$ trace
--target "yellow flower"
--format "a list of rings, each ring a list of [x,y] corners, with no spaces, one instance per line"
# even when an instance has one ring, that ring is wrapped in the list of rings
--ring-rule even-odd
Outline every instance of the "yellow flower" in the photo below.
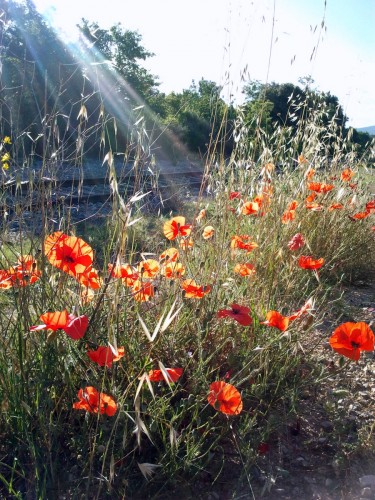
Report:
[[[5,136],[3,140],[3,143],[6,144],[11,144],[11,140],[9,136]]]
[[[6,162],[2,164],[3,171],[4,170],[8,170],[9,168],[9,163]]]
[[[1,161],[4,163],[8,162],[10,159],[10,155],[9,153],[5,153],[1,158]]]

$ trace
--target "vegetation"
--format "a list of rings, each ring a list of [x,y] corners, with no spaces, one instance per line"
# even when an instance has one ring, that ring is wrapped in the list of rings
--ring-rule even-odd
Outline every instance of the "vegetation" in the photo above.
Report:
[[[335,99],[305,90],[289,100],[291,105],[272,116],[281,86],[257,87],[243,108],[236,110],[225,104],[215,83],[202,81],[181,94],[160,95],[151,76],[137,69],[137,62],[150,54],[141,47],[139,36],[115,27],[106,33],[84,21],[82,30],[94,41],[99,36],[100,57],[115,59],[120,72],[110,72],[108,83],[118,86],[121,102],[129,98],[129,116],[118,126],[118,117],[109,111],[100,86],[95,87],[88,69],[79,93],[75,85],[69,97],[59,85],[57,95],[47,84],[43,107],[37,102],[30,128],[22,120],[35,82],[24,81],[20,95],[6,85],[2,86],[3,130],[0,155],[2,175],[2,216],[0,258],[1,343],[0,356],[0,482],[4,496],[23,497],[164,498],[181,483],[194,494],[194,484],[211,487],[230,472],[233,488],[252,493],[254,471],[276,433],[296,418],[303,393],[328,379],[332,373],[315,359],[318,346],[329,340],[341,370],[374,348],[374,334],[365,322],[339,322],[320,339],[312,334],[336,301],[339,285],[373,270],[373,218],[375,203],[369,192],[370,148],[357,155],[349,134],[342,133],[346,121]],[[171,213],[145,211],[146,183],[157,181],[150,152],[153,139],[148,126],[158,113],[160,130],[172,120],[172,131],[205,157],[205,172],[200,194]],[[56,174],[60,160],[75,159],[78,164],[95,150],[100,156],[111,187],[111,211],[100,229],[72,216],[73,206],[54,197],[53,183],[46,183],[46,172]],[[21,191],[21,176],[29,171],[36,153],[43,163],[26,193]],[[127,95],[123,81],[128,71],[145,84],[136,95]],[[128,162],[135,180],[124,188],[120,178]],[[14,51],[8,43],[3,63],[10,66]],[[139,95],[156,110],[137,109]],[[137,47],[132,60],[122,58],[130,46]],[[367,449],[373,449],[373,431],[364,438]],[[58,133],[61,119],[68,135]],[[33,7],[26,2],[19,15]],[[207,148],[200,149],[205,136]],[[9,196],[9,180],[14,189]]]

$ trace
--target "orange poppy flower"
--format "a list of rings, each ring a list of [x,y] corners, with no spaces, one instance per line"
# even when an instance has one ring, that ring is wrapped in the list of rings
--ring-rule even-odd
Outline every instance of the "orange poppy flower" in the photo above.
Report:
[[[10,286],[19,286],[24,287],[34,283],[40,279],[41,273],[37,267],[37,263],[34,258],[30,255],[27,255],[18,257],[18,264],[15,266],[10,268],[6,271],[10,280]],[[5,286],[1,286],[4,288],[9,288],[5,282]],[[4,274],[4,280],[6,277]]]
[[[288,328],[290,320],[289,317],[286,317],[280,314],[279,312],[275,311],[269,311],[266,317],[266,321],[259,323],[265,325],[274,327],[280,330],[281,331],[286,331]]]
[[[364,212],[359,212],[353,215],[354,216],[349,216],[351,220],[361,220],[368,217],[370,214],[370,212],[366,211]]]
[[[341,180],[345,182],[347,182],[352,179],[352,177],[356,174],[349,168],[345,168],[341,173]]]
[[[3,289],[7,289],[12,288],[13,285],[11,276],[7,270],[0,270],[0,288]]]
[[[332,203],[328,209],[330,211],[343,209],[345,207],[340,203],[333,203],[333,205]]]
[[[193,239],[191,238],[182,238],[180,241],[179,245],[181,249],[186,251],[187,250],[192,249],[194,245]]]
[[[181,286],[185,292],[185,298],[191,298],[200,299],[210,292],[211,288],[211,287],[207,285],[205,286],[201,286],[197,285],[195,281],[193,279],[189,279],[182,282]]]
[[[119,347],[116,354],[111,347],[100,346],[94,351],[88,351],[87,353],[91,360],[96,363],[100,366],[111,367],[113,362],[120,360],[124,355],[124,347]]]
[[[167,278],[168,279],[177,279],[184,275],[185,273],[185,267],[180,263],[174,262],[170,262],[161,268],[161,274]]]
[[[218,318],[229,317],[233,319],[243,326],[249,326],[252,322],[252,318],[249,316],[250,308],[236,304],[232,304],[230,310],[221,309],[217,313]]]
[[[131,287],[139,278],[138,274],[134,268],[129,264],[120,264],[118,263],[114,266],[108,263],[108,272],[111,273],[114,278],[120,278],[125,286]]]
[[[185,217],[181,216],[177,216],[164,223],[163,230],[165,237],[170,240],[174,240],[178,237],[182,237],[187,236],[191,233],[191,224],[185,224]]]
[[[64,311],[48,312],[40,316],[40,320],[44,323],[36,326],[30,326],[30,331],[35,331],[44,329],[48,329],[54,331],[59,329],[63,329],[67,324],[69,319],[69,314],[67,310],[62,310]]]
[[[314,191],[313,193],[312,193],[308,196],[306,197],[305,202],[306,203],[310,203],[314,201],[317,195]]]
[[[211,238],[214,236],[215,230],[213,226],[206,226],[203,231],[202,236],[206,240]]]
[[[138,265],[138,271],[139,275],[143,278],[150,279],[154,278],[158,273],[159,271],[159,262],[153,259],[146,259],[148,260],[141,261]]]
[[[298,157],[297,161],[299,165],[303,164],[308,163],[308,161],[303,154],[300,154]]]
[[[181,368],[166,368],[166,371],[168,375],[169,381],[170,382],[175,382],[181,377],[183,373],[183,369]],[[151,370],[148,374],[150,381],[155,382],[165,381],[165,379],[162,371],[158,369],[154,370]]]
[[[337,327],[334,331],[329,341],[332,348],[339,353],[353,360],[357,361],[359,360],[361,351],[374,351],[374,334],[368,325],[363,322],[353,323],[355,322],[347,322]]]
[[[174,262],[174,261],[178,260],[179,256],[179,250],[175,248],[172,247],[164,251],[159,257],[160,261],[165,260],[166,262],[170,262],[170,261]]]
[[[293,251],[297,250],[303,246],[304,246],[305,242],[305,241],[301,233],[296,233],[288,243],[288,245],[289,249]]]
[[[252,264],[248,263],[238,263],[234,268],[234,272],[244,277],[247,276],[252,276],[257,273],[256,272],[255,268]]]
[[[324,265],[324,261],[325,262],[323,258],[315,259],[313,257],[309,256],[301,256],[299,259],[298,264],[302,269],[313,270],[315,270],[320,268]]]
[[[242,235],[238,236],[236,235],[231,238],[231,248],[233,249],[237,249],[246,250],[248,253],[255,249],[259,247],[259,245],[251,240],[250,236],[246,235]]]
[[[76,277],[77,281],[83,286],[87,288],[95,289],[99,289],[101,287],[102,281],[99,276],[97,270],[93,268],[92,268],[87,271],[87,272],[80,274],[79,273]]]
[[[97,391],[93,386],[89,386],[84,389],[80,389],[78,393],[78,397],[79,401],[73,404],[73,409],[84,410],[91,413],[98,414],[96,413],[105,414],[108,416],[113,416],[117,410],[117,406],[115,400],[110,396],[104,393]]]
[[[288,210],[283,213],[281,220],[283,224],[286,224],[294,220],[296,216],[296,211],[294,210]]]
[[[243,407],[242,399],[240,394],[236,388],[232,385],[221,381],[217,381],[210,384],[210,390],[209,394],[207,398],[209,404],[219,411],[227,415],[238,415],[242,411]]]
[[[241,213],[244,215],[253,215],[258,213],[259,209],[260,208],[258,203],[257,202],[253,202],[249,201],[251,202],[247,202],[242,206]]]
[[[85,241],[79,238],[58,233],[57,239],[55,233],[45,239],[44,246],[44,251],[47,258],[53,266],[75,277],[79,274],[85,273],[92,266],[93,258],[93,250]]]
[[[330,184],[321,183],[317,182],[311,182],[310,184],[309,182],[308,189],[310,190],[319,193],[326,193],[330,191],[334,188],[334,186]]]
[[[136,301],[141,302],[149,301],[154,295],[155,292],[152,283],[148,282],[141,282],[140,280],[136,280],[132,286],[132,287],[134,294],[133,296]]]

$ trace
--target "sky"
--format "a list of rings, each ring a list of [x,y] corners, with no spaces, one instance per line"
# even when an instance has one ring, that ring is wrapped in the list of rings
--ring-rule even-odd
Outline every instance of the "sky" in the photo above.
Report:
[[[55,28],[60,30],[63,40],[74,40],[74,29],[82,18],[97,22],[102,29],[119,22],[126,29],[138,31],[142,36],[142,46],[155,54],[145,62],[144,66],[159,78],[159,90],[167,93],[173,91],[178,92],[203,78],[223,85],[223,97],[239,103],[243,101],[242,86],[251,79],[263,82],[291,83],[298,84],[298,79],[309,75],[313,78],[317,89],[336,95],[349,119],[348,125],[359,127],[375,125],[374,79],[375,75],[375,0],[325,0],[299,0],[86,0],[34,0],[36,7]]]

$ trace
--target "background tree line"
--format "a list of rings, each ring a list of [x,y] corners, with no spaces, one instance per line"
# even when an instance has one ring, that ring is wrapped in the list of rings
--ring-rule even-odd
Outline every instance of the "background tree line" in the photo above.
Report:
[[[24,138],[21,150],[38,154],[58,154],[62,159],[71,157],[84,149],[88,154],[97,155],[100,148],[125,149],[132,140],[135,124],[143,130],[156,152],[175,159],[187,150],[203,157],[212,147],[228,156],[233,148],[235,124],[238,110],[221,97],[221,87],[214,82],[203,79],[180,92],[163,93],[158,90],[158,79],[143,67],[142,63],[153,54],[142,46],[142,37],[138,32],[126,30],[118,23],[107,30],[83,19],[79,27],[81,34],[80,44],[74,47],[64,44],[36,10],[32,0],[18,2],[5,0],[0,15],[0,58],[1,62],[0,99],[1,134]],[[347,119],[336,96],[313,89],[313,82],[307,78],[300,80],[300,86],[289,83],[264,83],[257,81],[248,82],[244,87],[245,102],[241,109],[244,124],[250,141],[260,128],[267,134],[279,126],[298,127],[299,120],[317,106],[321,106],[323,124],[334,121],[340,134],[348,136]],[[370,140],[369,134],[353,130],[350,139],[361,151]]]

